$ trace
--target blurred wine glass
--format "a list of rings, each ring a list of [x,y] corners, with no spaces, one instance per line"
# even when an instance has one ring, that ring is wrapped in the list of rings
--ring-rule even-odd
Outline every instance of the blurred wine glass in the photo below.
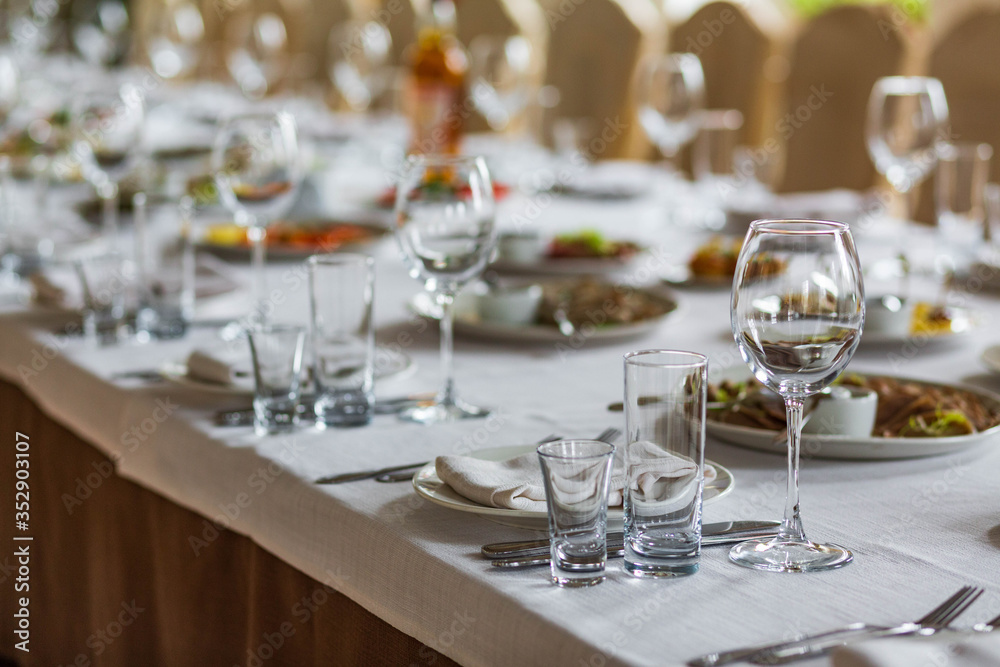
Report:
[[[700,61],[695,55],[688,53],[673,53],[648,58],[640,65],[638,84],[639,121],[649,139],[653,142],[668,161],[673,160],[679,151],[694,138],[699,128],[701,112],[704,106],[704,76]]]
[[[153,69],[158,76],[170,80],[186,78],[192,74],[198,66],[205,33],[202,15],[196,4],[183,0],[162,0],[150,4],[148,8],[148,25],[147,54]]]
[[[226,56],[226,64],[230,74],[245,96],[250,99],[260,99],[273,92],[287,72],[290,59],[285,23],[279,15],[269,12],[257,14],[247,14],[233,19],[229,25],[227,41],[231,46]]]
[[[248,237],[251,243],[254,280],[254,315],[262,321],[266,319],[265,298],[266,291],[265,258],[266,228],[290,209],[297,195],[302,176],[302,170],[295,121],[287,112],[238,115],[226,121],[218,133],[213,150],[212,165],[221,202],[235,217],[237,223],[248,228]]]
[[[124,84],[115,88],[94,90],[78,95],[71,106],[71,131],[73,139],[72,152],[79,162],[84,177],[95,189],[103,205],[102,231],[106,239],[113,244],[117,242],[118,184],[134,165],[135,148],[140,144],[145,115],[145,105],[142,92],[133,84]]]
[[[19,102],[20,84],[20,72],[13,54],[8,51],[0,51],[0,128],[6,129],[5,124]]]
[[[21,56],[27,60],[36,60],[51,48],[58,36],[59,22],[54,20],[52,3],[48,0],[11,0],[4,9],[9,12],[10,40]]]
[[[428,424],[454,421],[466,418],[488,416],[489,410],[464,403],[455,394],[452,368],[454,300],[460,290],[483,273],[495,244],[495,200],[490,175],[483,157],[425,155],[411,157],[398,184],[396,205],[397,223],[396,237],[410,268],[410,274],[422,282],[441,311],[441,354],[444,383],[433,404],[410,409],[400,415],[402,419]]]
[[[128,12],[124,4],[119,0],[76,0],[72,5],[72,40],[76,49],[85,60],[92,65],[111,67],[122,64],[129,48],[130,38],[130,21]]]
[[[352,111],[363,112],[388,88],[392,77],[390,62],[392,43],[389,31],[378,22],[349,21],[332,28],[329,38],[329,77],[340,96]]]
[[[502,131],[515,124],[532,100],[533,88],[531,79],[532,51],[529,41],[520,36],[480,35],[473,39],[469,48],[471,56],[470,75],[472,83],[471,97],[474,105],[494,131]]]

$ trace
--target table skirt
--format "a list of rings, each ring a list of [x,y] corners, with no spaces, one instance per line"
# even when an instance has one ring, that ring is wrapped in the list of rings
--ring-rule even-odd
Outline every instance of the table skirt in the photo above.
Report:
[[[5,442],[0,457],[0,477],[5,494],[13,494],[15,437],[18,432],[30,437],[30,521],[28,531],[16,534],[33,536],[32,542],[14,542],[15,526],[11,498],[4,498],[0,515],[0,587],[0,666],[11,660],[22,666],[89,665],[204,665],[208,666],[417,665],[452,665],[457,664],[379,619],[345,596],[289,566],[246,537],[224,529],[138,485],[118,477],[106,456],[47,416],[17,386],[0,381],[0,438]],[[12,545],[29,545],[30,636],[27,653],[16,648],[14,606],[22,593],[14,593],[18,566]]]

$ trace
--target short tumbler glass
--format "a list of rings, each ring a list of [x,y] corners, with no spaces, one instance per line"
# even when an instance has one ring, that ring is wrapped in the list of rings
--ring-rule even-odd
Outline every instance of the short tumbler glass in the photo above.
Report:
[[[254,412],[254,426],[258,435],[263,435],[288,432],[294,429],[298,421],[301,386],[301,370],[305,339],[305,327],[292,325],[266,324],[250,330],[248,336],[251,353],[255,383]]]
[[[374,332],[372,326],[372,310],[374,286],[374,263],[371,257],[360,254],[341,253],[309,257],[310,336],[316,392],[314,408],[317,426],[360,426],[372,421],[373,401]]]
[[[667,350],[645,350],[628,353],[624,358],[625,390],[626,444],[624,450],[625,480],[624,494],[625,570],[637,577],[664,577],[694,574],[699,568],[702,518],[707,371],[707,358],[697,353]]]
[[[551,579],[556,585],[566,587],[584,587],[600,583],[605,580],[607,511],[608,495],[615,448],[608,443],[589,440],[562,440],[539,445],[537,449],[543,476],[548,511],[551,554]]]

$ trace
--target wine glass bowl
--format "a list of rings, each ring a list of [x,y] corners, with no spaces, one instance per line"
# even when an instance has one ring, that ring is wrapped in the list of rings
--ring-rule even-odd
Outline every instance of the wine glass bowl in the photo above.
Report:
[[[343,100],[352,111],[363,112],[388,88],[391,80],[390,60],[392,45],[391,35],[386,27],[376,21],[348,21],[331,29],[328,46],[329,58],[328,72],[330,80]]]
[[[147,27],[146,51],[152,68],[158,76],[168,80],[182,79],[192,74],[198,66],[205,35],[205,29],[202,15],[196,4],[183,0],[164,0],[146,6],[147,17],[146,21]]]
[[[133,85],[126,84],[113,90],[100,90],[82,94],[74,103],[71,110],[75,153],[81,161],[85,177],[97,188],[107,183],[115,184],[127,174],[132,165],[131,158],[141,138],[144,119],[144,101],[141,91]]]
[[[861,338],[865,315],[864,291],[859,260],[848,225],[837,222],[802,220],[760,220],[752,222],[738,260],[732,295],[731,322],[737,346],[756,379],[785,399],[789,440],[789,484],[784,520],[777,539],[746,542],[735,547],[729,557],[739,565],[774,571],[814,571],[840,567],[852,561],[852,554],[841,546],[816,544],[806,539],[799,514],[798,470],[804,400],[828,386],[846,368]]]
[[[492,130],[502,131],[513,125],[529,105],[533,96],[532,73],[532,49],[529,41],[521,36],[478,35],[470,44],[470,75],[472,82],[471,98],[478,111],[483,115]]]
[[[456,294],[484,271],[496,241],[494,222],[495,206],[493,187],[485,161],[479,157],[427,155],[411,157],[398,184],[396,206],[397,224],[396,237],[413,277],[422,282],[441,309],[441,349],[444,383],[433,405],[416,408],[401,414],[403,419],[425,423],[435,423],[488,415],[488,410],[466,404],[455,396],[452,372],[452,346],[453,304]]]
[[[938,144],[944,140],[948,121],[948,108],[943,86],[939,80],[929,77],[903,76],[890,76],[877,80],[870,95],[866,123],[866,145],[876,169],[898,193],[905,194],[925,179],[936,166]]]
[[[228,25],[228,41],[233,45],[226,57],[226,65],[233,79],[248,99],[260,99],[274,91],[287,73],[290,59],[288,40],[285,23],[279,15],[271,12],[265,12],[254,16],[245,15],[232,20]]]
[[[674,53],[647,58],[640,67],[638,84],[639,120],[646,134],[668,160],[674,158],[679,150],[694,138],[700,126],[700,113],[704,106],[705,89],[704,75],[699,58],[692,53]]]

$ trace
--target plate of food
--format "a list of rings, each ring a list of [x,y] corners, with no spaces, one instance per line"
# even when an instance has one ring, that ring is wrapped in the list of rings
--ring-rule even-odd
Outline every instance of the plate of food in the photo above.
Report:
[[[893,319],[887,318],[888,309],[881,305],[886,299],[882,298],[877,304],[869,301],[865,327],[861,340],[861,344],[878,345],[905,343],[909,341],[919,341],[921,345],[932,342],[951,340],[969,333],[975,328],[977,322],[974,310],[961,307],[934,304],[921,301],[902,306],[899,310],[892,312]]]
[[[304,219],[291,221],[279,221],[268,227],[266,241],[268,259],[300,260],[314,254],[357,249],[381,240],[391,233],[383,223],[360,220],[356,221],[321,219]],[[250,257],[250,246],[246,228],[230,222],[208,225],[198,242],[199,247],[229,259],[246,259]]]
[[[585,278],[583,279],[550,281],[538,285],[537,300],[524,319],[510,317],[511,309],[506,310],[500,317],[490,317],[483,304],[493,304],[487,285],[478,284],[462,292],[455,301],[455,331],[457,335],[513,342],[554,343],[566,342],[613,341],[641,335],[657,329],[679,306],[671,291],[661,288],[637,288]],[[428,294],[422,292],[411,301],[411,309],[419,315],[431,319],[440,319],[440,309]]]
[[[976,387],[883,375],[846,372],[835,382],[835,386],[870,390],[878,396],[874,424],[869,436],[821,434],[803,434],[802,447],[803,456],[832,459],[865,460],[916,458],[949,453],[982,444],[1000,435],[1000,396]],[[745,370],[741,377],[738,369],[732,369],[729,380],[709,386],[710,400],[717,399],[716,407],[708,411],[706,433],[720,440],[758,450],[784,454],[787,450],[785,439],[777,437],[786,426],[782,405]]]
[[[375,201],[375,206],[380,209],[386,210],[393,209],[396,203],[397,193],[396,187],[394,186],[386,189]],[[493,182],[494,199],[498,202],[502,200],[511,194],[511,187],[505,183]],[[430,191],[439,188],[450,188],[454,187],[442,181],[435,180],[422,186]]]
[[[563,234],[547,239],[535,234],[502,234],[498,239],[498,257],[490,267],[501,273],[551,275],[599,275],[625,270],[639,256],[646,251],[645,247],[631,240],[609,239],[596,230],[586,229],[578,232]]]
[[[477,514],[495,522],[516,527],[540,530],[547,530],[547,513],[486,506],[461,496],[438,477],[433,460],[414,474],[413,485],[418,495],[434,503],[454,510]],[[703,503],[711,503],[733,491],[735,482],[732,472],[717,463],[706,460],[705,464],[714,466],[716,473],[715,479],[705,485],[703,495]],[[469,456],[490,461],[504,461],[534,451],[537,445],[518,445],[483,449],[473,452]],[[620,530],[623,519],[622,507],[611,507],[608,511],[609,529]]]
[[[669,274],[664,276],[664,280],[670,284],[680,287],[719,290],[728,290],[732,288],[738,258],[744,239],[721,236],[713,236],[710,240],[696,249],[685,266],[679,267]],[[755,263],[754,270],[765,276],[780,273],[784,268],[779,260],[762,255]]]

